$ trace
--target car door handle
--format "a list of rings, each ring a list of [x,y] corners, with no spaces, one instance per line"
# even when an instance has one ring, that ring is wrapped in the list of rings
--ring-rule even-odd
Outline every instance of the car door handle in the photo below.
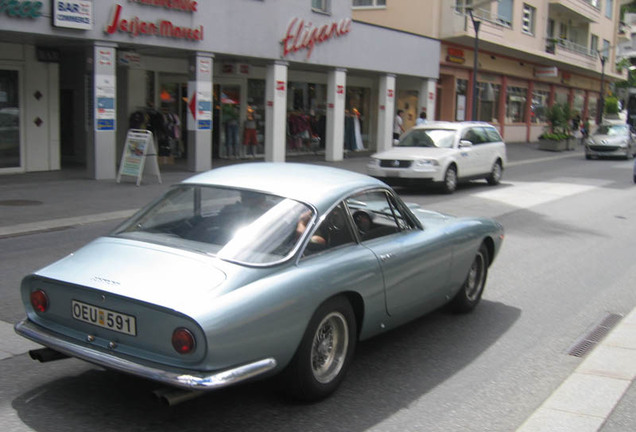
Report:
[[[390,259],[394,256],[392,253],[388,253],[386,254],[381,254],[380,256],[380,260],[384,262],[388,261]]]

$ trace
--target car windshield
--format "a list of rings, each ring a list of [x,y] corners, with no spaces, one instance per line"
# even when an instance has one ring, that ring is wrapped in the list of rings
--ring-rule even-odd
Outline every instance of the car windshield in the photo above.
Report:
[[[615,136],[622,135],[626,135],[629,130],[627,125],[600,125],[594,134],[601,135]]]
[[[451,129],[412,129],[402,136],[396,147],[421,147],[444,148],[452,148],[455,139],[456,131]]]
[[[298,220],[309,213],[310,220],[316,216],[310,207],[297,201],[254,191],[194,185],[181,185],[174,188],[161,198],[120,226],[111,235],[201,252],[234,262],[257,265],[269,264],[280,261],[293,254],[300,239],[296,232]]]

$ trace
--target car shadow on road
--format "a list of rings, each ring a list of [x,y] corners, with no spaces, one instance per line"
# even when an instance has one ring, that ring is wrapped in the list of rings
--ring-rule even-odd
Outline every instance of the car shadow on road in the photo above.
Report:
[[[12,405],[22,422],[34,431],[49,432],[62,430],[179,431],[328,431],[363,431],[408,408],[415,402],[435,409],[434,400],[426,400],[432,390],[471,364],[513,326],[521,314],[520,309],[500,303],[484,300],[472,314],[462,315],[439,311],[380,336],[359,344],[353,364],[341,388],[329,398],[319,403],[305,404],[290,401],[276,391],[276,381],[272,379],[216,391],[170,408],[161,405],[151,392],[159,386],[152,382],[96,368],[92,368],[77,375],[56,379],[26,391],[12,400]],[[456,396],[460,404],[462,395]]]

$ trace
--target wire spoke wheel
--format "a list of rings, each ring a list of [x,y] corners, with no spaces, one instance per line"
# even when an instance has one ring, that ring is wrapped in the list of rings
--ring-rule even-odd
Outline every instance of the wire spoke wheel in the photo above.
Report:
[[[315,380],[324,384],[331,382],[340,372],[344,364],[348,349],[349,341],[349,331],[345,317],[340,312],[333,312],[323,318],[316,331],[313,339],[310,358],[311,362],[311,367]]]

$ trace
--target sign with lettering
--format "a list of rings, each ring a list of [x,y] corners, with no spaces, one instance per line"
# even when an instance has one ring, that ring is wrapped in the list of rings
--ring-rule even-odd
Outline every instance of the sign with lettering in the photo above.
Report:
[[[0,14],[5,14],[9,17],[22,18],[29,18],[34,19],[40,17],[42,13],[43,2],[39,1],[9,0],[0,0]]]
[[[332,39],[346,35],[351,31],[352,19],[346,18],[339,21],[319,26],[314,25],[310,22],[306,22],[302,19],[297,17],[292,19],[288,27],[286,35],[282,41],[283,49],[283,57],[301,50],[306,50],[307,54],[306,58],[309,59],[316,44],[320,44]]]
[[[53,26],[58,27],[69,28],[85,30],[89,30],[93,28],[93,24],[92,1],[86,0],[65,1],[59,0],[53,0]]]
[[[144,36],[152,36],[193,41],[202,41],[204,37],[204,30],[203,25],[193,27],[183,26],[179,26],[172,21],[163,19],[152,21],[141,18],[137,16],[129,17],[122,16],[122,6],[116,3],[104,31],[110,35],[120,33],[128,34],[132,38]]]
[[[147,130],[130,129],[127,134],[126,140],[120,164],[119,172],[116,180],[119,184],[123,175],[136,177],[136,185],[139,186],[142,179],[143,172],[146,171],[157,176],[158,182],[161,183],[161,179],[154,140],[153,133]],[[148,164],[146,164],[146,158],[150,158]]]

